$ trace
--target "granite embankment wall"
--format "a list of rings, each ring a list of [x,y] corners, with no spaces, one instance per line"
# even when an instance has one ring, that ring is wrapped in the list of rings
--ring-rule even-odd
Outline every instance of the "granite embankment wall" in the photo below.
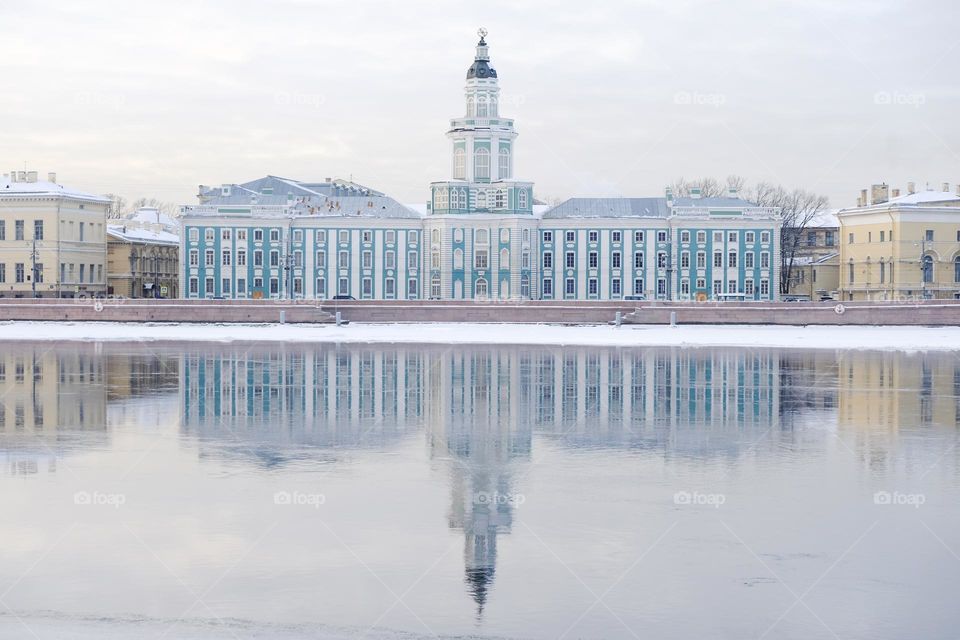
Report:
[[[674,313],[679,324],[871,325],[916,325],[941,326],[960,325],[960,301],[808,303],[700,303],[527,301],[523,302],[403,301],[303,301],[225,300],[156,300],[106,299],[100,300],[0,299],[0,321],[206,322],[273,323],[283,321],[289,323],[330,323],[340,313],[343,320],[355,322],[494,322],[587,324],[612,322],[619,310],[624,323],[649,324],[668,324]]]

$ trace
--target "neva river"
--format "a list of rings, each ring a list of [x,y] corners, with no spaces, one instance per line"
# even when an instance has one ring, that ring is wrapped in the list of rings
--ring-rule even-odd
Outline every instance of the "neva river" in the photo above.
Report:
[[[960,356],[949,354],[783,350],[367,346],[5,344],[0,360],[0,638],[416,638],[441,636],[536,638],[956,638],[960,624],[956,595],[960,564]]]

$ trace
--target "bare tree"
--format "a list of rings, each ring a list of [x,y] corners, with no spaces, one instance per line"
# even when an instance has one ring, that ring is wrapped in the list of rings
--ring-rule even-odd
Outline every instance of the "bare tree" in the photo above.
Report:
[[[117,194],[104,194],[104,197],[110,200],[110,204],[108,205],[107,218],[113,219],[122,217],[126,212],[127,202],[125,198]]]
[[[155,208],[168,215],[174,216],[178,213],[179,209],[177,205],[162,201],[156,198],[150,198],[142,197],[135,200],[132,204],[132,210],[136,210],[144,207]]]
[[[729,175],[724,181],[708,177],[691,180],[687,180],[682,177],[676,179],[670,187],[676,197],[689,197],[693,187],[700,188],[701,198],[723,197],[727,195],[729,188],[733,188],[738,192],[742,190],[747,181],[744,177],[736,175]]]

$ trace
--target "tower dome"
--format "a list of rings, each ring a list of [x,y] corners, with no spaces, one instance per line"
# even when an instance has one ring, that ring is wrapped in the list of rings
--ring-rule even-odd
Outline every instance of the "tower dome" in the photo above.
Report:
[[[476,48],[476,54],[474,62],[468,69],[466,78],[469,80],[475,78],[497,78],[497,71],[490,65],[489,60],[488,47],[484,37],[488,34],[485,29],[481,28],[478,32],[480,39]]]

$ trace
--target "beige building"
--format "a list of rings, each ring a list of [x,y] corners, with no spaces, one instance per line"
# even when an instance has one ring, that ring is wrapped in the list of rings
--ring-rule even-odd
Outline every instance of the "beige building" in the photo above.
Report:
[[[960,298],[960,195],[950,192],[948,183],[939,190],[915,191],[911,182],[904,196],[896,189],[889,199],[887,185],[874,185],[869,202],[864,189],[855,208],[838,211],[841,228],[840,257],[840,286],[842,300],[876,300],[951,299]]]
[[[816,301],[821,301],[827,299],[834,299],[838,296],[839,284],[839,253],[835,252],[818,257],[812,256],[803,256],[795,259],[789,284],[789,289],[784,298],[789,300],[791,296],[797,299]]]
[[[109,201],[103,197],[66,188],[56,182],[56,174],[50,173],[46,181],[40,181],[36,171],[16,171],[4,175],[0,183],[0,297],[66,297],[102,295],[106,292],[106,217]]]
[[[134,298],[175,298],[179,296],[179,221],[153,208],[142,208],[128,216],[110,222],[107,233],[108,295]]]

